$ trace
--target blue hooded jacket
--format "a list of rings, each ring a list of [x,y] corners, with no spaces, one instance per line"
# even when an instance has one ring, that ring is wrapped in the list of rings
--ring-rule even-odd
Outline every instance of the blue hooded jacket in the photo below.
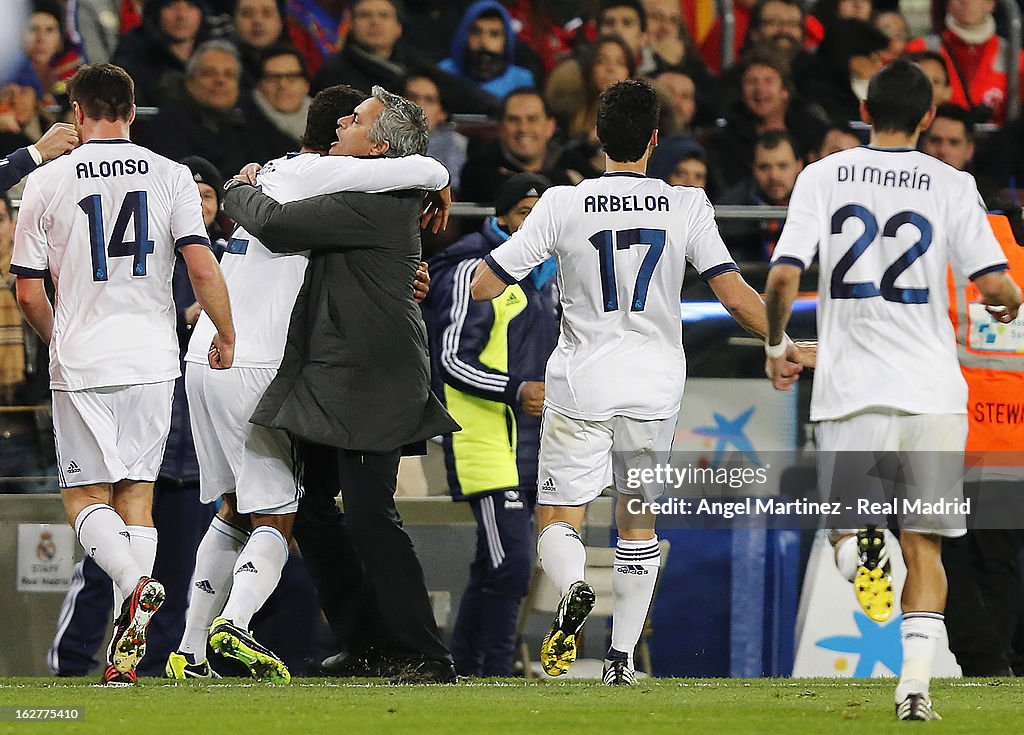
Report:
[[[438,67],[449,73],[469,80],[485,91],[503,99],[511,91],[524,87],[535,87],[535,81],[531,72],[525,68],[513,64],[515,40],[511,17],[505,7],[496,0],[479,0],[467,9],[454,36],[451,47],[451,56],[440,63]],[[469,30],[474,21],[486,11],[498,11],[504,23],[506,34],[505,54],[506,68],[501,75],[486,81],[473,78],[466,67],[466,58]]]

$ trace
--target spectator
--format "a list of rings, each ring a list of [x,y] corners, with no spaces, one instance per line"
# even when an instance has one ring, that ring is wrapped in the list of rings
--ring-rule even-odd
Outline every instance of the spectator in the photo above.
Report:
[[[747,54],[762,43],[755,37],[761,32],[760,25],[767,25],[764,29],[765,35],[775,36],[784,35],[795,36],[798,31],[804,48],[814,48],[822,38],[824,33],[821,23],[813,16],[806,15],[800,6],[802,22],[799,31],[792,25],[792,10],[775,12],[766,16],[772,19],[778,19],[778,23],[764,24],[760,17],[770,4],[762,0],[738,0],[734,4],[734,36],[733,59]],[[722,68],[722,21],[719,16],[701,44],[700,52],[711,71],[716,74],[725,72]],[[773,46],[783,39],[775,38]],[[787,5],[793,5],[792,1],[783,3]],[[779,10],[779,6],[775,4],[774,9]]]
[[[843,123],[834,125],[827,130],[819,145],[807,152],[807,163],[812,163],[833,153],[861,146],[861,140],[849,124]]]
[[[314,78],[318,74],[326,60],[335,56],[344,45],[343,29],[347,27],[349,19],[347,0],[286,0],[287,24],[293,45],[303,54],[310,75]]]
[[[961,107],[947,102],[937,108],[935,118],[927,130],[921,136],[921,151],[936,158],[958,170],[967,171],[975,153],[973,123],[968,112]]]
[[[264,54],[267,49],[288,41],[283,14],[283,9],[278,0],[238,0],[234,12],[234,35],[233,40],[242,61],[243,73],[243,84],[246,89],[251,88],[259,77]]]
[[[459,674],[470,676],[511,676],[519,605],[528,590],[534,555],[533,509],[536,504],[540,417],[543,402],[545,365],[558,340],[559,315],[555,260],[538,267],[514,289],[516,298],[502,297],[490,302],[473,302],[469,287],[479,260],[515,233],[550,183],[542,176],[521,173],[505,182],[496,196],[496,217],[487,219],[481,231],[468,235],[429,261],[434,284],[424,306],[431,343],[434,389],[463,431],[443,437],[449,488],[454,500],[468,501],[477,523],[476,553],[453,631],[452,652]],[[487,356],[496,349],[508,358],[498,363]],[[514,443],[509,446],[509,420],[514,421]]]
[[[806,34],[805,27],[806,15],[803,5],[796,0],[760,0],[751,10],[749,24],[743,48],[747,50],[762,46],[772,46],[788,58],[791,63],[803,49]]]
[[[794,139],[783,131],[771,131],[759,137],[754,148],[753,175],[723,194],[718,203],[722,204],[756,206],[787,206],[797,178],[803,164],[796,150]],[[764,262],[769,260],[783,228],[780,220],[742,221],[724,221],[721,227],[722,236],[734,258],[738,261]]]
[[[0,113],[0,155],[7,155],[17,149],[36,143],[50,124],[43,111],[41,102],[34,87],[9,84],[0,91],[0,110],[6,110]]]
[[[883,63],[887,63],[900,57],[904,54],[909,38],[909,26],[906,18],[897,10],[889,10],[877,14],[874,19],[874,26],[884,33],[890,41],[888,47],[883,53]]]
[[[1009,122],[998,131],[986,137],[981,143],[975,156],[975,167],[980,187],[984,191],[993,193],[992,199],[1014,203],[1019,206],[1021,202],[1021,188],[1024,181],[1024,117]]]
[[[557,125],[541,93],[535,89],[521,89],[513,92],[505,98],[500,116],[499,139],[495,141],[473,141],[469,147],[466,164],[461,175],[463,199],[476,202],[492,203],[499,186],[514,174],[523,172],[540,173],[556,184],[566,184],[570,182],[564,171],[559,171],[554,165],[559,151],[550,145]]]
[[[426,155],[433,157],[445,165],[451,177],[450,185],[454,192],[461,191],[461,173],[467,158],[468,139],[457,131],[448,121],[448,116],[438,85],[427,75],[413,75],[408,78],[405,85],[404,96],[421,107],[426,115],[429,137]]]
[[[976,119],[993,121],[999,124],[1004,121],[1007,92],[1007,75],[1004,67],[1007,47],[1005,39],[997,36],[993,14],[996,0],[950,0],[945,29],[940,35],[930,35],[912,40],[907,46],[908,51],[930,50],[939,52],[944,59],[951,84],[951,102],[976,110]],[[1024,70],[1024,51],[1020,51],[1017,56],[1020,67]]]
[[[795,141],[799,157],[820,141],[828,127],[828,117],[821,108],[804,102],[793,95],[784,60],[779,54],[767,49],[757,49],[739,63],[740,98],[727,116],[727,125],[714,133],[708,141],[709,153],[713,169],[720,175],[724,186],[734,186],[752,173],[751,165],[755,141],[759,135],[774,130],[788,132]]]
[[[659,178],[672,185],[707,187],[709,174],[705,152],[701,145],[691,138],[680,136],[674,136],[659,140],[659,144],[652,153],[648,166],[648,175],[654,178]]]
[[[406,56],[399,46],[402,30],[397,0],[356,0],[352,5],[351,27],[341,52],[332,58],[326,60],[322,69],[314,80],[314,92],[329,86],[344,84],[363,90],[379,85],[387,89],[399,89],[405,74]]]
[[[439,67],[447,73],[466,79],[483,90],[499,98],[503,98],[516,88],[537,86],[530,71],[513,63],[515,43],[515,37],[511,19],[503,5],[495,0],[480,0],[467,9],[451,43],[451,55],[440,63]]]
[[[676,67],[682,64],[687,55],[694,53],[692,38],[682,18],[681,3],[676,0],[644,0],[644,9],[646,17],[646,39],[647,47],[660,62],[671,67]]]
[[[708,181],[708,169],[705,155],[700,151],[692,151],[680,159],[672,173],[667,180],[670,185],[677,186],[686,186],[706,189]]]
[[[567,60],[551,75],[545,92],[548,103],[563,129],[572,137],[593,133],[596,124],[597,108],[600,94],[613,84],[633,77],[636,71],[633,54],[627,44],[617,35],[599,37],[585,48],[578,59]]]
[[[5,81],[33,89],[43,105],[52,105],[57,98],[66,95],[66,83],[84,61],[76,49],[65,43],[63,23],[64,14],[62,6],[50,0],[35,0],[22,39],[23,61]]]
[[[951,100],[952,93],[949,72],[942,54],[936,51],[926,50],[909,53],[905,57],[918,65],[932,84],[933,90],[933,106],[938,106]]]
[[[245,108],[251,121],[261,118],[265,121],[268,132],[275,139],[266,141],[269,147],[280,151],[298,150],[306,124],[306,118],[311,102],[309,95],[310,83],[303,66],[303,59],[297,51],[287,46],[275,46],[266,50],[259,70],[257,86],[253,89],[251,107]]]
[[[121,3],[116,0],[67,0],[67,17],[69,26],[66,35],[71,44],[79,48],[87,63],[108,63],[112,57],[119,41],[121,28],[120,9]]]
[[[544,76],[549,75],[563,58],[570,54],[578,38],[578,31],[583,25],[578,3],[555,0],[511,0],[508,4],[509,13],[520,25],[519,40],[539,57],[542,67]]]
[[[658,67],[650,76],[654,79],[661,79],[665,73],[678,73],[688,76],[695,88],[696,104],[695,125],[712,125],[719,115],[720,105],[719,82],[710,74],[688,29],[682,18],[679,1],[675,0],[646,0],[645,5],[647,16],[647,45],[654,54]],[[663,114],[666,106],[662,105]]]
[[[659,70],[659,63],[653,52],[646,44],[647,20],[643,4],[638,0],[602,0],[597,19],[598,34],[602,36],[617,36],[623,40],[631,51],[636,75],[648,76]]]
[[[870,23],[874,10],[873,0],[821,0],[815,5],[814,13],[827,31],[831,25],[840,20],[858,20]]]
[[[744,57],[762,51],[774,55],[788,67],[792,76],[797,79],[805,69],[814,69],[814,56],[805,48],[808,43],[808,18],[802,4],[797,0],[759,0],[750,10],[749,22],[742,46]],[[721,73],[721,84],[724,90],[723,98],[725,109],[729,109],[736,103],[736,94],[740,87],[740,76],[744,66],[740,64],[735,64]],[[817,46],[823,36],[822,30],[812,45]]]
[[[824,109],[833,123],[843,124],[860,119],[860,101],[866,99],[869,79],[883,67],[882,52],[888,48],[888,40],[882,32],[867,22],[858,20],[839,20],[829,26],[823,41],[815,53],[815,62],[803,77],[797,79],[797,85],[805,99],[812,99]]]
[[[197,49],[185,71],[184,97],[179,104],[165,105],[139,136],[147,147],[171,159],[179,159],[189,155],[198,155],[208,160],[227,178],[248,162],[269,160],[287,152],[288,146],[281,147],[281,137],[268,136],[266,127],[258,124],[249,125],[242,111],[237,108],[241,67],[237,52],[227,41],[208,41]]]
[[[125,69],[135,82],[136,105],[144,106],[160,105],[172,95],[185,72],[186,65],[197,46],[207,34],[202,10],[197,0],[147,0],[144,7],[142,24],[121,39],[113,58],[113,63]]]
[[[682,72],[669,70],[661,73],[653,80],[653,86],[663,99],[659,121],[659,134],[663,136],[676,135],[691,135],[693,122],[697,112],[696,85],[690,76]]]
[[[9,272],[15,226],[14,211],[11,201],[6,194],[0,194],[0,405],[34,405],[45,402],[48,395],[47,350],[39,338],[25,323],[18,307],[14,290],[15,277]],[[56,472],[49,427],[39,422],[35,411],[0,413],[0,493],[36,493],[56,491]],[[42,478],[47,476],[53,479],[20,480],[11,478],[30,477]]]

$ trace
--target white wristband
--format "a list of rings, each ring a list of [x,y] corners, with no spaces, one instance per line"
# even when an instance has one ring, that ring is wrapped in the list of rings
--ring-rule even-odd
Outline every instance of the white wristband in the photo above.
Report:
[[[43,157],[41,153],[35,145],[28,145],[27,149],[31,157],[37,166],[42,165],[43,161]]]
[[[783,335],[782,341],[778,344],[774,345],[770,345],[766,339],[764,346],[766,356],[771,359],[777,359],[783,357],[786,353],[791,341],[788,335]]]

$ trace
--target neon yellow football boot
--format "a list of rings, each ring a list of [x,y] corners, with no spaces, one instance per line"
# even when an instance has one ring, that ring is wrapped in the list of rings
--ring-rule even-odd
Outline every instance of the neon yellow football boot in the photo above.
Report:
[[[594,606],[596,598],[593,588],[584,581],[578,581],[571,586],[559,604],[551,628],[543,640],[540,653],[540,661],[545,672],[554,677],[561,676],[569,670],[577,655],[577,638]]]

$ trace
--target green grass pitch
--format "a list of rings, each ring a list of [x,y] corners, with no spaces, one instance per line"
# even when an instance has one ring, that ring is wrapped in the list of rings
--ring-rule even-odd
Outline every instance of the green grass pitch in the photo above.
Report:
[[[345,680],[299,679],[287,686],[267,686],[239,679],[174,684],[146,678],[135,688],[102,688],[85,679],[19,679],[0,679],[0,707],[85,707],[85,721],[56,723],[0,722],[0,733],[141,733],[148,735],[203,733],[232,735],[300,733],[304,735],[368,733],[426,735],[437,733],[579,735],[610,733],[617,735],[748,733],[758,735],[861,733],[880,735],[924,728],[936,733],[1024,733],[1024,685],[1012,679],[934,681],[931,695],[944,721],[929,723],[901,723],[894,720],[892,697],[894,680],[646,680],[631,688],[612,689],[591,681],[527,682],[521,680],[466,680],[457,686],[390,686],[378,683],[351,683]]]

